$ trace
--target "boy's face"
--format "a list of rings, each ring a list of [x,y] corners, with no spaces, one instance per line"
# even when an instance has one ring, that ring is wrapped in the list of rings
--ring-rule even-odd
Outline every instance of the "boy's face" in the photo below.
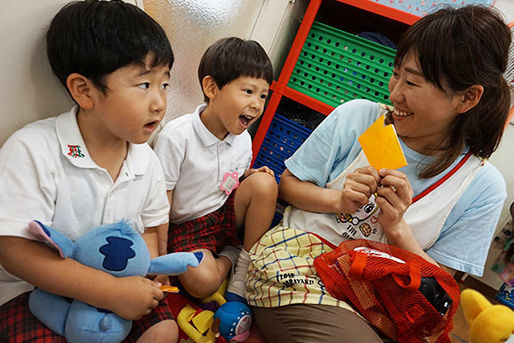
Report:
[[[140,144],[146,142],[164,117],[167,104],[167,91],[169,86],[170,70],[167,65],[159,65],[151,68],[152,57],[150,54],[146,57],[144,65],[134,64],[123,66],[105,77],[105,83],[108,89],[106,95],[97,90],[95,105],[95,112],[98,113],[98,118],[106,133],[135,144]]]
[[[264,108],[265,102],[269,92],[269,85],[267,81],[261,78],[242,76],[225,85],[221,89],[217,89],[214,97],[210,99],[209,106],[218,116],[220,122],[227,133],[238,135],[243,132],[262,115]]]

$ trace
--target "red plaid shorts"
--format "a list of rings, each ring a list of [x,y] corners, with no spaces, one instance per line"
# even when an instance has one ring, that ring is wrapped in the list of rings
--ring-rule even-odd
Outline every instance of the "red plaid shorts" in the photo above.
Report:
[[[21,295],[0,306],[0,343],[24,343],[28,342],[47,343],[66,343],[64,337],[58,335],[42,324],[30,311],[28,305],[28,300],[30,292]],[[135,341],[149,328],[162,320],[173,319],[166,297],[151,313],[134,322],[131,332],[124,342],[130,343]]]
[[[201,249],[206,249],[217,254],[226,246],[236,246],[242,244],[242,235],[237,228],[235,215],[234,202],[234,198],[235,192],[232,192],[223,206],[217,210],[206,215],[181,224],[170,224],[168,239],[168,252],[174,252],[191,251]]]

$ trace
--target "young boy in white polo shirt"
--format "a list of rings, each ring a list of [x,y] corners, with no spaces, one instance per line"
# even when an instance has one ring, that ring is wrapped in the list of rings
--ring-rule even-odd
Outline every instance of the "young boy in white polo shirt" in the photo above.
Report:
[[[152,256],[158,255],[157,230],[167,230],[169,206],[160,162],[146,142],[164,116],[173,52],[162,28],[138,7],[119,1],[88,0],[71,3],[63,7],[53,19],[46,36],[48,57],[53,70],[77,104],[70,112],[30,124],[13,134],[0,150],[0,293],[0,336],[7,342],[45,341],[64,342],[64,338],[51,331],[34,317],[28,307],[28,296],[34,285],[51,293],[75,299],[115,313],[126,319],[135,320],[127,342],[176,342],[178,331],[159,283],[143,277],[116,277],[78,263],[71,259],[63,259],[52,249],[35,240],[26,228],[33,218],[51,226],[74,240],[95,227],[125,219],[143,235]]]
[[[248,250],[269,228],[275,211],[277,192],[277,186],[272,170],[267,167],[249,169],[252,157],[251,138],[246,129],[262,115],[272,77],[272,63],[258,42],[231,37],[219,40],[208,48],[201,59],[198,73],[206,104],[199,105],[194,113],[184,115],[168,123],[159,134],[154,148],[163,166],[171,209],[168,247],[168,251],[204,251],[206,258],[202,265],[179,276],[182,285],[193,296],[202,298],[214,293],[234,266],[235,271],[228,288],[227,299],[244,301],[246,288],[244,282],[249,261]],[[239,251],[234,248],[242,243],[243,248],[238,258]]]

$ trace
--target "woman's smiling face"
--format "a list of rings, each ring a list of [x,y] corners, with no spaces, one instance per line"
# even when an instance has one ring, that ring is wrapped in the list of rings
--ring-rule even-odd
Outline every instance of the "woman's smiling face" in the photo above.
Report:
[[[450,91],[446,92],[426,80],[423,75],[416,55],[411,52],[405,56],[400,66],[395,66],[389,82],[390,99],[394,106],[394,110],[392,116],[397,133],[410,148],[418,152],[428,155],[433,155],[435,148],[445,141],[451,124],[459,113],[460,95]]]

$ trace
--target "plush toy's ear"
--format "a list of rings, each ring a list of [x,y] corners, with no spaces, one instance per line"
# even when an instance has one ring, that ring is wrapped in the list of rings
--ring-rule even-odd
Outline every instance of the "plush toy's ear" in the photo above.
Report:
[[[477,316],[470,328],[470,343],[491,343],[514,342],[514,313],[511,309],[504,305],[492,305]]]
[[[471,289],[466,289],[461,292],[460,302],[463,310],[464,316],[469,325],[473,324],[472,323],[479,314],[486,309],[492,306],[492,305],[482,294],[475,290]]]
[[[187,252],[178,252],[165,255],[153,259],[152,258],[148,274],[157,274],[178,275],[186,272],[188,266],[196,267],[203,261],[204,257],[204,252],[197,252],[193,253]]]
[[[63,258],[73,256],[75,248],[75,244],[68,237],[61,233],[55,230],[50,227],[45,225],[38,221],[33,221],[29,223],[29,231],[35,235],[38,238],[46,242],[51,246],[55,248]]]
[[[470,326],[470,342],[475,343],[492,343],[509,342],[514,341],[514,312],[506,306],[502,305],[493,305],[480,293],[471,289],[466,289],[462,291],[460,299],[464,315]]]

